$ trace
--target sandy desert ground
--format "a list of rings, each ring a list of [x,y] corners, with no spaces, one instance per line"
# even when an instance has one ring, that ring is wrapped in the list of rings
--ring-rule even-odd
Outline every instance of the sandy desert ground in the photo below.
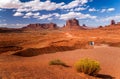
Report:
[[[120,47],[119,49],[120,43],[120,30],[118,29],[113,30],[109,29],[95,29],[91,30],[87,30],[71,31],[53,30],[55,31],[48,30],[50,31],[32,32],[12,33],[0,33],[0,77],[3,79],[115,79],[120,79],[120,66],[119,62],[120,60],[119,55],[120,57]],[[98,76],[99,77],[93,77],[85,75],[81,73],[76,72],[75,68],[73,66],[75,62],[82,58],[89,58],[94,59],[99,61],[101,66],[101,70]],[[50,60],[54,60],[55,59],[59,59],[63,61],[68,65],[71,67],[54,66],[51,66],[48,64]],[[95,41],[95,45],[94,48],[88,45],[89,41]]]

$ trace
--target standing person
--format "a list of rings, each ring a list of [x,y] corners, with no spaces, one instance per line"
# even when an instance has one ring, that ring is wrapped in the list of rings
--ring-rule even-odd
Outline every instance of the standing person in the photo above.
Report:
[[[90,41],[89,44],[89,45],[94,47],[94,43],[95,45],[94,41]]]

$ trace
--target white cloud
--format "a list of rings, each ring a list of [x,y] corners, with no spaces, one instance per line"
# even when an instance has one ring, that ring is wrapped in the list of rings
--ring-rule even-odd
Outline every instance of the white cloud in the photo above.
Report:
[[[49,19],[46,19],[50,21],[54,19],[52,18],[48,18]]]
[[[65,9],[66,9],[75,8],[73,7],[81,6],[88,2],[88,0],[74,0],[68,4],[65,5],[60,8]]]
[[[25,14],[26,15],[22,17],[25,18],[31,18],[29,17],[40,19],[47,19],[50,20],[53,16],[55,18],[60,16],[61,15],[57,13],[49,14],[40,15],[40,13],[39,12],[35,13],[29,12]]]
[[[101,12],[102,13],[106,12],[110,12],[115,11],[115,8],[110,8],[106,9],[102,9]]]
[[[62,14],[55,13],[51,14],[42,15],[35,17],[32,18],[43,19],[52,20],[54,16],[54,19],[57,19],[66,20],[74,18],[81,19],[88,19],[86,18],[93,19],[94,19],[98,16],[92,16],[89,14],[84,14],[76,12],[68,12],[70,13]],[[31,16],[31,13],[30,14]],[[27,16],[26,15],[26,17],[27,17]]]
[[[53,16],[52,14],[47,14],[49,15],[43,15],[38,18],[40,19],[45,19],[49,18]]]
[[[31,12],[27,13],[25,15],[30,17],[31,16],[34,14]]]
[[[38,12],[33,14],[35,16],[39,16],[41,14]]]
[[[85,10],[89,7],[83,8],[85,7],[77,7],[79,8],[75,8],[74,11],[80,11]]]
[[[28,12],[33,10],[30,8],[20,7],[22,8],[19,8],[15,11],[20,12]]]
[[[14,8],[19,8],[21,6],[21,2],[18,0],[0,0],[0,8],[5,8],[9,9]]]
[[[13,16],[23,16],[24,14],[20,12],[16,12]]]
[[[48,0],[47,0],[44,2],[42,2],[38,0],[34,0],[29,2],[23,3],[23,5],[16,10],[22,12],[26,11],[24,12],[32,11],[45,10],[49,10],[47,11],[51,10],[62,9],[69,9],[74,8],[79,6],[83,6],[84,4],[88,2],[88,0],[74,0],[71,2],[67,4],[63,3],[65,2],[58,3],[52,2]],[[76,10],[80,9],[78,10],[82,10],[85,8],[79,8]]]
[[[65,11],[81,11],[85,10],[90,6],[82,7],[79,6],[79,7],[68,9]]]
[[[115,10],[115,8],[110,8],[106,11],[110,12]]]
[[[24,12],[32,11],[45,10],[49,10],[47,11],[51,10],[62,9],[67,9],[74,8],[80,6],[82,6],[89,1],[91,0],[74,0],[71,2],[67,4],[63,3],[65,2],[58,3],[52,2],[49,0],[47,0],[43,2],[39,0],[34,0],[27,2],[22,3],[24,2],[20,2],[20,0],[0,0],[0,8],[10,9],[12,8],[17,9],[17,11],[22,12],[26,11]]]
[[[102,13],[108,11],[106,9],[102,9],[101,12]]]
[[[34,1],[25,2],[27,3],[22,3],[22,6],[17,9],[17,11],[24,12],[32,11],[45,10],[49,11],[58,9],[59,8],[65,3],[61,2],[63,3],[58,3],[58,4],[54,2],[52,2],[48,0],[44,1],[46,2],[42,2],[39,0],[32,0]]]
[[[11,8],[18,9],[18,11],[22,11],[20,12],[25,11],[30,11],[34,10],[32,11],[43,10],[54,10],[61,7],[64,3],[63,2],[59,3],[52,2],[49,0],[47,0],[43,2],[39,0],[34,0],[27,2],[23,3],[19,1],[21,0],[0,0],[0,8],[11,9]]]
[[[89,14],[84,14],[76,12],[70,12],[66,14],[62,14],[60,17],[60,19],[67,20],[72,18],[83,19],[88,19],[86,18],[95,19],[96,17],[97,16],[92,16]]]
[[[23,9],[23,11],[26,10],[34,11],[43,10],[49,10],[47,11],[51,10],[54,10],[60,7],[65,3],[61,2],[63,3],[58,3],[58,4],[50,1],[48,0],[44,1],[46,2],[42,2],[38,0],[33,0],[35,1],[32,1],[24,3],[24,5],[20,8],[22,12]]]
[[[91,12],[100,11],[94,8],[90,8],[89,11]]]
[[[67,4],[63,3],[65,2],[58,3],[52,2],[49,0],[47,0],[43,2],[39,0],[32,0],[28,2],[20,2],[20,0],[0,0],[0,8],[11,9],[11,8],[15,9],[16,13],[13,14],[13,16],[23,16],[23,18],[31,18],[29,17],[40,19],[48,19],[48,17],[50,21],[52,17],[60,19],[76,18],[82,19],[87,18],[96,18],[96,16],[92,16],[89,14],[85,14],[74,12],[72,11],[78,11],[85,10],[89,7],[84,7],[86,6],[85,4],[93,0],[74,0]],[[61,9],[70,10],[71,12],[65,14],[61,14],[61,15],[57,13],[43,15],[39,15],[41,14],[37,12],[38,13],[34,13],[34,11],[46,10],[48,11],[55,10],[57,9]],[[25,14],[22,13],[27,13]]]
[[[39,17],[40,13],[39,12],[35,13],[29,12],[25,14],[26,15],[22,17],[24,18],[28,18],[32,17],[36,18]]]
[[[59,17],[61,15],[57,13],[52,13],[54,14],[42,15],[41,17],[40,15],[38,19],[46,19],[50,20],[51,18],[51,17],[55,16],[53,17]]]

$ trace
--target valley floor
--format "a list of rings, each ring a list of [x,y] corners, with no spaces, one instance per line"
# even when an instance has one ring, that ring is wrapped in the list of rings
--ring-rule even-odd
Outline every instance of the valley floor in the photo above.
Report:
[[[11,55],[5,56],[7,55],[0,56],[0,77],[2,77],[2,79],[99,79],[99,78],[92,77],[81,74],[77,72],[76,71],[74,68],[74,63],[78,60],[82,58],[89,58],[94,59],[100,62],[101,68],[100,74],[102,74],[100,79],[108,79],[112,79],[112,77],[115,77],[115,79],[120,79],[120,48],[116,47],[102,46],[97,46],[93,48],[95,49],[78,49],[71,51],[60,52],[48,54],[46,54],[30,57],[22,57]],[[49,63],[50,60],[54,60],[55,59],[59,59],[66,63],[66,64],[70,66],[71,67],[54,66],[50,66]]]

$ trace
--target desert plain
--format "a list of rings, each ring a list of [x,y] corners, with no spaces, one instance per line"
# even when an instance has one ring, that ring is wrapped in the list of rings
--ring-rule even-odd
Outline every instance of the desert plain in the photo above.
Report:
[[[110,25],[110,26],[98,28],[88,29],[83,30],[75,29],[66,29],[60,29],[50,30],[52,29],[45,30],[41,30],[33,31],[35,30],[16,32],[1,32],[0,35],[0,79],[120,79],[120,62],[119,64],[120,58],[120,25]],[[101,69],[99,73],[96,77],[86,75],[82,73],[77,72],[74,67],[74,63],[82,58],[90,58],[96,60],[100,62]],[[51,66],[53,65],[49,65],[49,62],[55,59],[59,59],[65,62],[69,67],[65,67],[57,65]],[[89,42],[94,40],[95,44],[96,45],[90,47]]]

